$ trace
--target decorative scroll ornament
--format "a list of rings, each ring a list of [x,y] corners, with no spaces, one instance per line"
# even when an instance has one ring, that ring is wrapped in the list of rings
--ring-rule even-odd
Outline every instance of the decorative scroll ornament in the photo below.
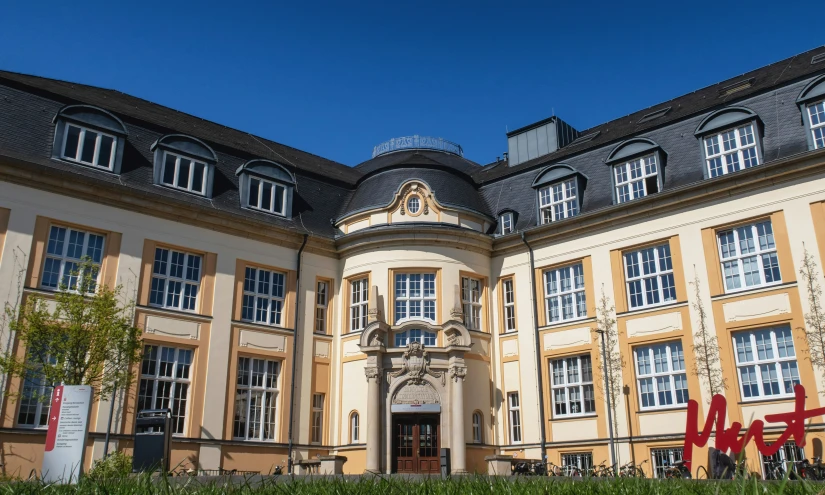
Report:
[[[403,355],[403,361],[401,369],[388,375],[392,378],[396,378],[401,376],[408,375],[411,383],[416,384],[424,383],[423,376],[429,375],[435,378],[440,378],[443,385],[445,381],[445,373],[430,370],[429,365],[430,358],[428,353],[420,342],[416,341],[409,342],[406,350]]]
[[[459,379],[464,380],[466,376],[467,370],[466,366],[460,365],[454,365],[449,368],[449,373],[454,382],[457,382]]]
[[[376,366],[369,366],[364,369],[367,381],[373,379],[377,381],[379,378],[381,373],[381,369]]]
[[[422,199],[424,204],[423,213],[424,215],[428,215],[429,213],[429,203],[427,198],[426,197]]]
[[[458,331],[452,330],[447,333],[446,338],[448,346],[456,345],[460,345],[461,341],[461,335]]]

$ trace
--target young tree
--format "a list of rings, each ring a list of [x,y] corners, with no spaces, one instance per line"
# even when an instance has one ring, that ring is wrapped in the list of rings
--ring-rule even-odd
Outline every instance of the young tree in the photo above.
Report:
[[[822,306],[822,289],[819,283],[819,275],[816,261],[805,247],[801,268],[799,272],[808,294],[809,311],[805,315],[806,326],[798,329],[804,332],[808,346],[809,361],[820,371],[825,369],[825,310]]]
[[[97,283],[98,267],[85,259],[70,275],[65,277],[59,291],[55,292],[53,309],[46,299],[36,294],[29,295],[15,316],[13,307],[6,305],[6,316],[9,329],[26,350],[25,356],[19,356],[10,348],[0,359],[0,371],[24,379],[35,377],[45,383],[71,385],[90,385],[97,397],[127,385],[131,377],[130,365],[141,356],[141,331],[134,326],[134,301],[125,296],[122,286],[111,288]]]
[[[717,337],[709,328],[707,321],[708,315],[704,306],[699,287],[700,282],[697,273],[691,283],[694,287],[695,293],[695,301],[692,305],[698,317],[698,327],[694,337],[692,349],[695,357],[693,374],[699,377],[701,381],[707,385],[710,397],[720,393],[727,388],[726,380],[723,376],[721,368],[718,363],[720,363],[720,350]]]
[[[601,336],[603,332],[606,358],[602,359],[599,351],[600,360],[599,371],[599,383],[604,383],[605,370],[607,375],[607,383],[601,387],[606,394],[605,385],[611,396],[611,402],[608,406],[612,408],[613,430],[618,433],[618,398],[622,395],[623,389],[621,372],[626,363],[620,351],[618,341],[618,332],[614,315],[615,307],[605,293],[603,286],[597,312],[596,327],[592,330],[596,333],[595,342],[601,352]]]

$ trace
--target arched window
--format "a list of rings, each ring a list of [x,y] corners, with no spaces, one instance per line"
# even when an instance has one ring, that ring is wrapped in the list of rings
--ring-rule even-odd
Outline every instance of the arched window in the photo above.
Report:
[[[107,111],[87,105],[69,105],[60,110],[55,117],[55,135],[52,153],[53,158],[67,161],[115,173],[119,173],[127,130],[121,120]]]
[[[350,420],[350,443],[354,444],[359,443],[360,437],[360,417],[358,412],[352,412]]]
[[[164,136],[151,145],[151,150],[155,152],[154,163],[154,183],[163,186],[211,198],[214,176],[214,169],[217,158],[216,154],[208,145],[193,137],[176,134]]]
[[[483,417],[480,411],[475,411],[472,416],[472,433],[473,443],[479,444],[483,443]]]
[[[743,107],[729,107],[715,112],[707,116],[698,126],[695,134],[701,141],[706,163],[704,171],[706,177],[711,178],[759,165],[761,161],[761,149],[759,137],[758,115],[750,109]]]
[[[797,103],[802,111],[802,116],[808,130],[807,137],[809,149],[817,149],[825,147],[825,74],[815,79],[804,88],[797,99]]]
[[[544,168],[535,178],[532,187],[537,190],[538,220],[538,224],[546,224],[578,215],[581,208],[581,197],[588,178],[572,167],[565,164],[557,164]]]

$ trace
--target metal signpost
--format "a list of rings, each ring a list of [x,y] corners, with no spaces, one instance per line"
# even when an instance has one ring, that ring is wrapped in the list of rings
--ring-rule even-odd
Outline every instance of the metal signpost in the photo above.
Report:
[[[76,483],[81,473],[86,449],[92,390],[90,386],[56,386],[52,396],[43,463],[41,472],[43,481],[51,483]]]

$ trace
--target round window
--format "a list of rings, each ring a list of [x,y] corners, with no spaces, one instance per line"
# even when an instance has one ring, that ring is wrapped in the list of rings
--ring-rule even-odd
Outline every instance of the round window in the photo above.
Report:
[[[408,201],[407,206],[408,210],[411,214],[415,214],[419,212],[420,206],[420,199],[416,196],[412,196]]]

